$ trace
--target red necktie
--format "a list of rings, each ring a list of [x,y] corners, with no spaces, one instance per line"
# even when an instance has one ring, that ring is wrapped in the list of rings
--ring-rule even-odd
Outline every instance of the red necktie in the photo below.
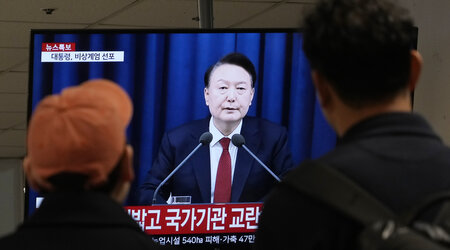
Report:
[[[231,194],[231,159],[228,148],[229,147],[230,139],[225,137],[219,141],[222,146],[223,150],[221,155],[219,161],[216,179],[214,197],[214,203],[226,203],[230,202]]]

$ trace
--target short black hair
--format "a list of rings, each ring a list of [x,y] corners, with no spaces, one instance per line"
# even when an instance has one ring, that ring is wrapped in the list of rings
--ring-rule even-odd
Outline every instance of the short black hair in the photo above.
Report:
[[[412,20],[408,15],[407,11],[386,0],[321,0],[313,11],[306,17],[303,23],[303,49],[310,63],[312,69],[317,71],[327,79],[334,88],[339,96],[346,104],[356,108],[383,102],[391,99],[407,86],[410,72],[411,51],[416,32]]]
[[[213,70],[219,66],[224,64],[228,64],[235,65],[241,67],[248,72],[251,78],[252,87],[254,88],[256,80],[256,71],[254,65],[248,57],[243,54],[234,52],[235,53],[232,53],[228,54],[215,63],[216,64],[211,65],[205,73],[204,78],[205,87],[208,87],[209,85],[210,76]]]

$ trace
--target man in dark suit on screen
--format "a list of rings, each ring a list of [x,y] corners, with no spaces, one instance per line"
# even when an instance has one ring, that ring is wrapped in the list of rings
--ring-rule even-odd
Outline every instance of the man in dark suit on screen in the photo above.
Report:
[[[174,174],[162,188],[158,194],[156,203],[163,203],[171,196],[190,196],[193,203],[253,202],[261,201],[277,181],[244,150],[238,148],[229,141],[234,134],[242,134],[246,140],[246,146],[271,169],[277,175],[282,175],[293,166],[290,152],[287,145],[287,133],[285,128],[263,119],[246,116],[253,99],[256,73],[253,63],[244,55],[237,53],[233,53],[226,56],[210,67],[205,74],[205,84],[204,95],[206,104],[209,108],[211,116],[205,119],[196,121],[183,125],[168,132],[163,137],[159,153],[141,188],[141,204],[150,204],[156,188],[173,170],[198,144],[199,138],[204,132],[209,131],[214,137],[209,145],[203,146]]]

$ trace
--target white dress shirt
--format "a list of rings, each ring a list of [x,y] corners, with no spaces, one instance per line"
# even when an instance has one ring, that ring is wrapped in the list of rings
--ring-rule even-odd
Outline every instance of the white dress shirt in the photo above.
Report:
[[[227,137],[231,139],[234,134],[240,134],[242,126],[242,119],[239,124],[233,132],[229,136],[225,136],[215,127],[212,116],[209,123],[209,132],[214,136],[210,144],[210,158],[211,180],[211,204],[214,200],[214,195],[216,179],[217,172],[218,168],[219,160],[223,150],[219,140],[223,138],[223,137]],[[230,141],[229,147],[229,151],[231,159],[232,180],[233,182],[234,171],[235,167],[238,148]]]

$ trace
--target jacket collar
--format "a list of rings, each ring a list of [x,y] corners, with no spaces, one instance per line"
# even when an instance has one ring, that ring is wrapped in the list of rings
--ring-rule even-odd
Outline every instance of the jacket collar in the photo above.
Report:
[[[122,206],[114,201],[107,195],[99,192],[95,192],[85,191],[87,192],[53,193],[46,195],[41,205],[22,226],[25,227],[33,227],[67,225],[87,226],[91,227],[106,225],[113,227],[126,227],[141,231],[136,222],[127,214]]]
[[[390,113],[387,113],[374,116],[361,121],[352,127],[345,133],[343,137],[338,140],[338,144],[345,144],[360,138],[374,137],[378,137],[382,135],[392,135],[413,134],[433,138],[440,141],[441,140],[433,131],[431,127],[427,122],[427,121],[420,116],[416,114],[405,112],[394,112]]]

